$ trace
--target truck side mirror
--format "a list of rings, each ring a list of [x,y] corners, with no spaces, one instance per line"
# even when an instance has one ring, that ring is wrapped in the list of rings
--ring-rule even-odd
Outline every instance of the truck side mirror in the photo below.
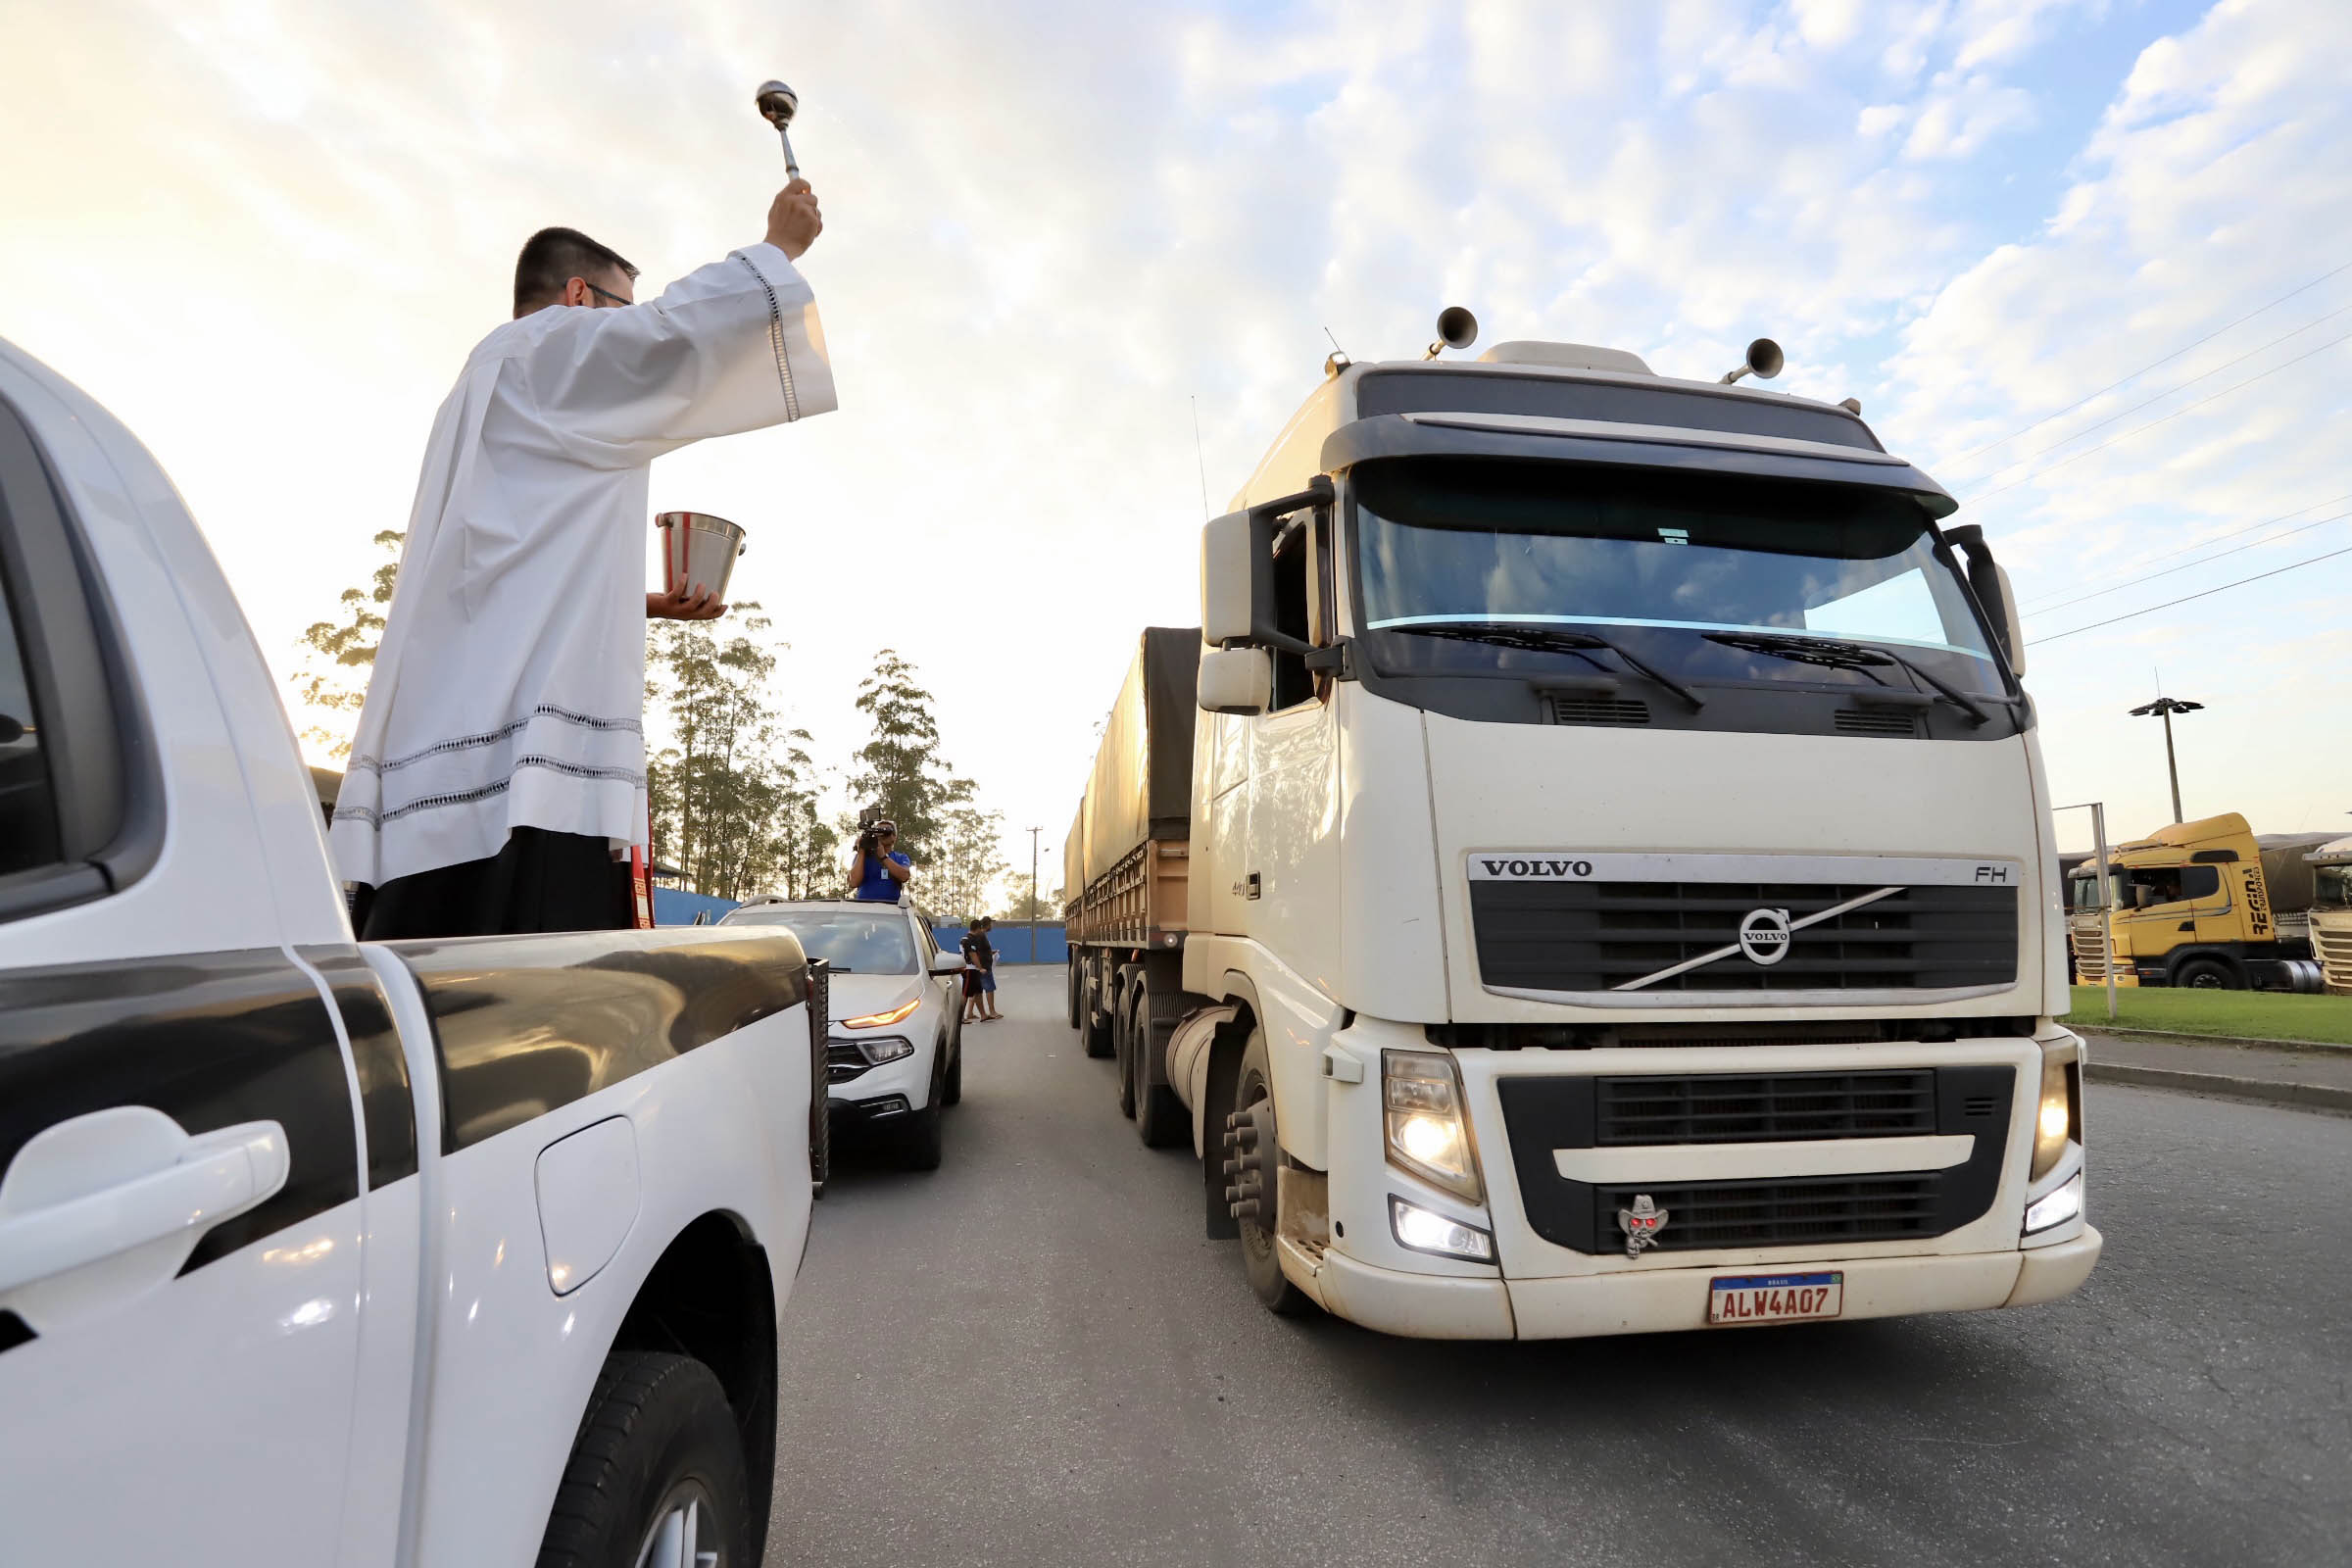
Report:
[[[1261,648],[1209,648],[1202,652],[1198,676],[1199,706],[1207,712],[1250,714],[1262,713],[1272,705],[1273,667],[1271,655]]]
[[[2016,598],[2005,569],[1995,560],[1980,526],[1971,524],[1944,530],[1943,537],[1965,553],[1969,585],[1998,637],[2012,673],[2022,679],[2026,671],[2025,641]]]
[[[1203,640],[1216,649],[1229,642],[1249,642],[1253,630],[1258,578],[1271,572],[1271,562],[1260,557],[1249,513],[1234,513],[1213,519],[1203,527],[1200,585]]]
[[[1273,562],[1276,525],[1281,518],[1309,508],[1330,508],[1335,491],[1329,478],[1317,475],[1302,492],[1259,503],[1243,512],[1216,517],[1204,526],[1201,563],[1202,637],[1213,648],[1239,642],[1299,654],[1311,652],[1309,645],[1277,629]]]

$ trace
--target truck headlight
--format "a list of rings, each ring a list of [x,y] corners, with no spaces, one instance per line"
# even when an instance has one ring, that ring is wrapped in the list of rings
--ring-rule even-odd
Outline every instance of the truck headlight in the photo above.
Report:
[[[1462,1096],[1454,1063],[1448,1054],[1383,1051],[1384,1104],[1388,1157],[1393,1163],[1471,1201],[1483,1201],[1483,1190],[1470,1132],[1462,1110]]]
[[[2038,1180],[2056,1166],[2068,1144],[2082,1142],[2079,1049],[2073,1042],[2044,1046],[2044,1061],[2035,1124],[2035,1135],[2030,1180]]]
[[[2084,1177],[2079,1173],[2061,1186],[2029,1206],[2024,1217],[2022,1232],[2029,1236],[2077,1218],[2082,1214],[2084,1201]]]
[[[1408,1250],[1480,1262],[1494,1262],[1494,1241],[1490,1232],[1461,1223],[1391,1194],[1390,1200],[1393,1234],[1399,1245]]]

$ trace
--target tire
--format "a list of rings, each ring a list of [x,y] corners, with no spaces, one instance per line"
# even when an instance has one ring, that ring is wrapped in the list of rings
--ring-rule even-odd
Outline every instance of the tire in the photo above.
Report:
[[[1094,978],[1094,971],[1098,966],[1089,964],[1086,987],[1084,1016],[1081,1026],[1085,1054],[1091,1058],[1104,1058],[1114,1055],[1113,1020],[1108,1004],[1098,996],[1099,987]]]
[[[943,1059],[935,1064],[926,1105],[908,1115],[896,1130],[901,1162],[907,1170],[936,1171],[942,1163],[943,1150],[942,1125],[946,1071]]]
[[[1136,1119],[1139,1138],[1147,1148],[1170,1148],[1191,1143],[1190,1115],[1170,1086],[1150,1084],[1150,1071],[1153,1040],[1163,1034],[1186,1011],[1187,1000],[1181,993],[1146,991],[1139,1012],[1136,1033]]]
[[[1071,952],[1065,962],[1068,1018],[1071,1029],[1080,1029],[1083,1024],[1082,1004],[1083,1000],[1082,961],[1077,952]]]
[[[1120,1004],[1116,1011],[1114,1027],[1118,1108],[1123,1117],[1133,1119],[1137,1111],[1138,1050],[1136,1040],[1136,1009],[1135,987],[1122,985]],[[1127,977],[1123,969],[1122,981]]]
[[[736,1417],[715,1375],[703,1362],[669,1352],[630,1351],[609,1355],[598,1376],[564,1469],[536,1562],[539,1568],[635,1568],[655,1530],[682,1503],[694,1504],[699,1549],[716,1552],[720,1568],[753,1568],[751,1492]]]
[[[1264,1201],[1270,1212],[1278,1201],[1279,1188],[1273,1174],[1280,1161],[1266,1048],[1262,1026],[1253,1026],[1241,1063],[1234,1101],[1238,1113],[1256,1122],[1260,1139],[1255,1155],[1264,1178]],[[1274,1314],[1287,1317],[1306,1316],[1316,1310],[1315,1303],[1282,1274],[1274,1239],[1279,1214],[1271,1213],[1238,1219],[1246,1274],[1253,1296]]]
[[[940,1098],[943,1105],[957,1105],[961,1101],[963,1059],[961,1042],[961,1025],[959,1019],[943,1049],[948,1054],[949,1063]]]
[[[2175,973],[2174,984],[2180,988],[2239,990],[2246,988],[2233,967],[2221,959],[2209,957],[2196,957],[2184,961]]]

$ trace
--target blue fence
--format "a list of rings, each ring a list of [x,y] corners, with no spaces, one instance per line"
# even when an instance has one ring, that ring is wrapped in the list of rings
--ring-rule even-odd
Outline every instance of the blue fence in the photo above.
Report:
[[[1036,956],[1030,954],[1030,929],[1026,922],[1016,923],[1008,920],[1000,922],[988,933],[1002,964],[1023,964],[1034,962],[1058,965],[1067,962],[1066,928],[1059,922],[1039,922],[1036,927]],[[933,925],[934,934],[942,949],[952,953],[956,951],[967,929],[962,923],[942,923]]]
[[[738,906],[736,902],[677,889],[657,887],[653,891],[654,920],[658,927],[694,925],[698,913],[707,913],[710,922],[715,923],[722,914]]]

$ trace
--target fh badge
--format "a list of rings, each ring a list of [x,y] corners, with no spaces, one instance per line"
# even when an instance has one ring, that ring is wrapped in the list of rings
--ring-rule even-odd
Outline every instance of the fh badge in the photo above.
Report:
[[[1625,1251],[1628,1258],[1639,1258],[1643,1251],[1657,1244],[1658,1234],[1668,1222],[1670,1211],[1656,1206],[1650,1195],[1641,1194],[1634,1197],[1631,1207],[1620,1207],[1617,1212],[1618,1222],[1626,1234]]]

